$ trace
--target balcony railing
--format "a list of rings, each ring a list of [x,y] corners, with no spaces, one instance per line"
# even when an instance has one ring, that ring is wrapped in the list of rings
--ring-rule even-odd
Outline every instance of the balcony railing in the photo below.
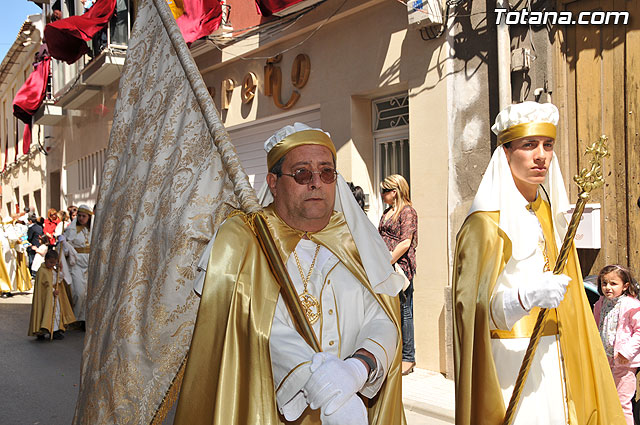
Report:
[[[77,109],[101,91],[102,87],[109,85],[119,78],[124,63],[127,46],[134,20],[135,7],[135,0],[119,0],[113,17],[102,31],[98,32],[88,44],[90,50],[88,54],[80,58],[76,63],[69,65],[60,61],[54,61],[52,65],[52,93],[51,97],[57,105],[67,109]]]
[[[126,51],[134,19],[133,12],[134,14],[133,0],[127,0],[123,1],[118,1],[115,14],[104,29],[94,36],[90,43],[90,55],[93,59],[98,56],[106,49],[122,50]]]

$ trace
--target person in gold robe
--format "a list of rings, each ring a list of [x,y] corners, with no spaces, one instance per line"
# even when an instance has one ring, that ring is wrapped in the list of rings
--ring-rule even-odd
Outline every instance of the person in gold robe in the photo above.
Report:
[[[468,215],[457,237],[453,274],[454,358],[456,393],[456,424],[502,424],[520,367],[540,308],[549,308],[550,312],[515,412],[513,424],[624,424],[614,385],[585,294],[576,251],[573,246],[562,275],[552,275],[552,270],[567,228],[563,214],[569,205],[554,149],[558,111],[554,105],[525,102],[509,106],[499,114],[492,129],[498,136],[498,143]]]
[[[61,276],[56,268],[59,260],[58,253],[53,250],[47,250],[44,262],[36,274],[28,335],[35,336],[40,340],[46,339],[50,336],[54,339],[63,339],[65,330],[68,325],[76,321]]]
[[[236,212],[221,225],[213,242],[208,262],[201,300],[176,414],[175,424],[363,424],[396,425],[405,423],[401,394],[401,347],[399,335],[399,304],[397,295],[402,286],[402,278],[392,270],[387,249],[375,228],[357,204],[344,180],[335,171],[335,146],[326,132],[297,123],[282,129],[266,142],[268,169],[267,181],[274,200],[262,213],[266,220],[301,302],[305,315],[323,350],[317,354],[298,332],[246,215]]]

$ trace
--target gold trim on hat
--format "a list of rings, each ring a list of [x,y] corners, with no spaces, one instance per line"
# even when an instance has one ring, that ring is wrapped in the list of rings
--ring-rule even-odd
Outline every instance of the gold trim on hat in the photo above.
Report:
[[[268,171],[287,153],[294,148],[303,145],[319,145],[327,147],[332,153],[335,160],[336,152],[335,146],[329,136],[322,131],[310,129],[312,130],[304,130],[291,134],[280,141],[268,152],[267,159]]]
[[[498,146],[524,137],[530,137],[539,136],[551,138],[555,140],[556,136],[556,126],[547,122],[529,122],[515,125],[499,133],[498,138]]]

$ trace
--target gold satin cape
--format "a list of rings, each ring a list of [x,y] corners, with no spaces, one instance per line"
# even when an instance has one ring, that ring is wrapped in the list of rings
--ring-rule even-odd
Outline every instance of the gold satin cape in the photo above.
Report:
[[[24,292],[28,291],[32,288],[31,279],[31,275],[28,266],[28,258],[26,252],[16,252],[16,263],[15,286],[19,292]]]
[[[498,425],[503,423],[506,409],[503,399],[492,355],[490,336],[490,300],[496,280],[511,256],[511,242],[499,226],[499,212],[478,211],[468,216],[457,236],[453,273],[454,370],[455,379],[456,424]],[[564,362],[570,425],[608,425],[625,423],[617,393],[598,331],[584,291],[576,250],[573,246],[563,273],[572,278],[564,298],[557,310],[560,344]],[[546,202],[542,202],[542,211],[536,211],[548,245],[553,243],[554,249],[548,251],[556,252],[550,209]],[[550,257],[552,270],[556,256]]]
[[[272,425],[286,423],[278,412],[271,366],[269,340],[271,326],[279,293],[279,287],[270,270],[265,256],[243,213],[232,216],[220,227],[210,257],[174,423],[181,425],[242,425],[251,424]],[[312,241],[327,248],[369,289],[398,328],[398,341],[401,341],[399,323],[400,312],[398,298],[374,293],[367,279],[357,250],[342,213],[334,212],[328,225],[320,232],[307,234]],[[373,400],[364,400],[368,408],[369,424],[390,425],[405,424],[401,388],[401,343],[399,342],[386,380]],[[286,225],[269,206],[263,212],[284,263],[304,234]],[[316,412],[307,408],[295,424],[320,423]]]
[[[47,268],[43,264],[36,274],[28,335],[33,336],[40,334],[42,329],[46,329],[49,333],[53,333],[54,321],[54,299],[52,287],[55,285],[52,270]],[[60,326],[61,330],[65,330],[66,326],[76,321],[62,279],[57,288],[60,312]]]
[[[11,292],[12,288],[11,287],[11,282],[4,258],[4,255],[1,244],[0,247],[0,292]]]

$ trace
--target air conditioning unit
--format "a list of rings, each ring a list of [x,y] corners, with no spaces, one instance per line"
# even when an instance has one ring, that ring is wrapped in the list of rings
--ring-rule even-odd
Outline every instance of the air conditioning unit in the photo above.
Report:
[[[408,18],[408,23],[410,28],[421,28],[439,25],[443,25],[443,13],[441,4],[439,0],[408,0],[407,4]]]

